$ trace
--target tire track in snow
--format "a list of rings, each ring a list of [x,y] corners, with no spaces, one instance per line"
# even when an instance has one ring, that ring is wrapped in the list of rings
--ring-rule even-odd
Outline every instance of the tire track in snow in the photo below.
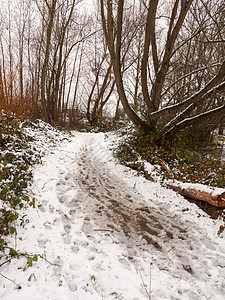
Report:
[[[135,202],[132,198],[132,193],[130,193],[126,187],[122,186],[118,179],[113,178],[95,161],[89,156],[86,150],[81,157],[80,167],[81,167],[79,182],[80,189],[86,192],[90,198],[97,200],[95,212],[98,214],[105,215],[111,221],[108,227],[112,229],[118,230],[122,229],[127,237],[138,234],[146,240],[148,244],[152,244],[157,250],[162,248],[158,242],[157,236],[166,240],[173,239],[173,234],[166,217],[162,215],[160,217],[159,212],[151,210],[147,207],[143,207]],[[187,232],[177,225],[173,227],[182,233]]]
[[[99,158],[100,154],[95,152],[89,146],[84,148],[81,154],[79,163],[80,173],[78,180],[80,191],[80,197],[83,202],[87,216],[83,228],[86,235],[92,237],[96,231],[103,231],[107,235],[115,236],[126,244],[132,255],[136,246],[151,252],[153,262],[162,270],[168,271],[177,277],[187,280],[191,276],[201,280],[206,280],[212,276],[210,270],[220,264],[225,276],[225,255],[215,257],[214,252],[215,248],[208,238],[201,230],[201,228],[194,224],[184,223],[178,215],[173,215],[163,207],[158,209],[154,207],[146,206],[145,201],[124,183],[122,179],[116,178],[104,165]],[[223,290],[220,280],[218,282],[218,290]],[[216,276],[222,276],[219,274],[214,274]]]

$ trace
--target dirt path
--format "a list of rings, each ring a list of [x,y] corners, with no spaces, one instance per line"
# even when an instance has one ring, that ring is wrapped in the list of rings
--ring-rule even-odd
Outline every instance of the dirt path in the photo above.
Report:
[[[125,243],[132,257],[135,252],[136,247],[152,252],[152,260],[161,269],[169,272],[183,279],[188,280],[189,276],[194,276],[206,281],[208,276],[212,276],[209,270],[220,265],[223,269],[225,266],[225,257],[222,253],[220,257],[214,255],[215,248],[213,244],[197,224],[193,224],[188,222],[183,222],[181,216],[175,213],[172,215],[164,206],[158,209],[154,207],[148,206],[142,196],[136,193],[135,189],[126,186],[122,179],[118,178],[114,175],[99,161],[90,147],[86,147],[81,154],[79,163],[80,173],[78,180],[80,190],[79,193],[85,207],[86,213],[85,223],[83,227],[84,232],[91,238],[95,231],[101,231],[115,237]],[[220,273],[214,274],[213,275],[220,276]],[[220,283],[217,289],[221,288]]]
[[[152,299],[163,300],[223,300],[225,292],[225,262],[224,237],[217,238],[218,224],[213,224],[211,219],[194,205],[172,191],[162,187],[159,182],[151,182],[135,175],[136,173],[115,162],[109,149],[113,136],[106,139],[104,134],[76,133],[72,139],[64,142],[49,153],[42,164],[34,170],[34,182],[31,188],[32,194],[42,204],[35,210],[30,208],[29,217],[30,221],[25,228],[18,228],[17,246],[22,252],[39,253],[51,263],[39,258],[32,268],[25,268],[27,258],[14,260],[9,264],[5,264],[1,270],[4,275],[18,283],[23,289],[17,290],[11,282],[0,276],[0,291],[1,299],[8,300],[16,299],[27,300],[31,299],[62,300],[68,299],[85,300],[142,300],[149,299],[146,290],[151,284]]]

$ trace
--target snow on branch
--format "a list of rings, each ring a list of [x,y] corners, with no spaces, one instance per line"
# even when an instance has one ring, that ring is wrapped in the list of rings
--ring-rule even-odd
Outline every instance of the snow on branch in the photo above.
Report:
[[[169,138],[173,136],[175,134],[180,130],[191,125],[198,123],[201,121],[203,121],[208,118],[214,116],[221,114],[224,112],[225,114],[225,103],[224,105],[206,112],[200,114],[193,117],[187,118],[176,124],[176,125],[166,132],[165,136],[166,136]]]
[[[197,103],[197,102],[201,100],[203,102],[205,100],[210,98],[211,94],[213,94],[215,92],[219,93],[220,92],[224,90],[225,86],[225,82],[223,82],[223,83],[212,89],[201,98],[197,101],[194,103],[192,103],[181,112],[177,115],[171,120],[166,124],[164,128],[166,132],[170,127],[171,127],[182,120],[188,113],[193,107],[193,105]]]
[[[150,118],[155,119],[162,116],[166,115],[168,113],[175,112],[184,108],[191,104],[196,102],[202,98],[208,93],[210,93],[215,90],[218,89],[224,88],[225,84],[224,78],[225,74],[225,60],[224,60],[217,75],[212,79],[199,91],[182,102],[174,105],[168,106],[150,114]]]

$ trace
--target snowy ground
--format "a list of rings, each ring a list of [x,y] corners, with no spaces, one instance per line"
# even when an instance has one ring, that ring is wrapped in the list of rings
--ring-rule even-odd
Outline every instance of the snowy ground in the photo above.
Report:
[[[110,141],[104,134],[84,133],[75,132],[70,141],[65,140],[56,148],[46,152],[43,165],[37,166],[34,172],[34,182],[30,192],[43,205],[35,210],[30,208],[29,215],[30,223],[24,228],[18,228],[17,249],[35,254],[40,254],[47,259],[40,259],[27,269],[25,259],[15,260],[0,267],[0,273],[15,281],[23,289],[18,289],[16,285],[0,276],[0,299],[9,300],[37,300],[41,299],[62,300],[72,299],[81,300],[121,299],[130,300],[153,299],[157,300],[164,299],[195,300],[199,299],[220,300],[225,299],[225,235],[217,236],[220,221],[214,222],[195,205],[188,202],[181,196],[170,190],[165,189],[158,183],[153,183],[137,176],[134,172],[115,162],[108,147]]]

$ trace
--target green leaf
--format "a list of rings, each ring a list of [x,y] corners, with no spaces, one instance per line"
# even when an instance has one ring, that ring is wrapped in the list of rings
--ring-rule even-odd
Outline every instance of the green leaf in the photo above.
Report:
[[[16,232],[16,228],[15,227],[11,227],[10,229],[10,233],[13,234]]]
[[[33,256],[32,260],[34,261],[38,261],[38,256],[36,255],[34,256]]]
[[[12,249],[11,248],[9,254],[11,257],[15,257],[17,255],[16,251],[15,251]]]
[[[11,220],[14,221],[18,219],[18,216],[15,214],[14,213],[11,217]]]

